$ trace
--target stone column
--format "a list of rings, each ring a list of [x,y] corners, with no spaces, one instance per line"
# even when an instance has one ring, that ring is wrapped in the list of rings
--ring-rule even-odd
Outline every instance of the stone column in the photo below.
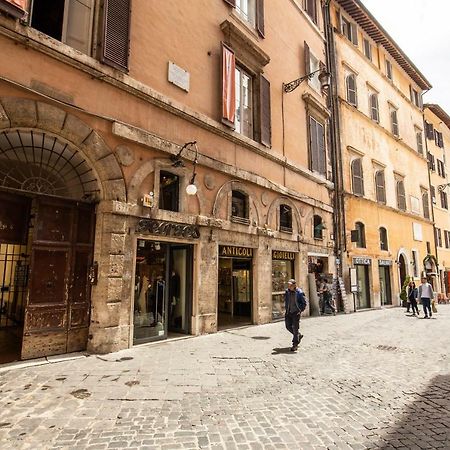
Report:
[[[127,348],[131,345],[130,341],[131,279],[133,268],[133,252],[132,240],[128,232],[128,220],[126,215],[115,214],[111,212],[111,202],[103,201],[98,205],[94,259],[99,264],[98,283],[92,288],[91,305],[91,320],[88,347],[88,351],[98,353],[105,353]]]

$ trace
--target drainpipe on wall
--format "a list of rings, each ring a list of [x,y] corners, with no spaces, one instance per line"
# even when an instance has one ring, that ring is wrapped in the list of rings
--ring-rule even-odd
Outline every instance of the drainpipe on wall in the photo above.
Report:
[[[431,203],[431,217],[433,224],[433,236],[435,253],[436,261],[436,267],[437,281],[442,288],[441,284],[439,266],[438,252],[437,248],[436,229],[435,219],[434,212],[434,205],[433,201],[431,197],[431,171],[428,162],[428,157],[427,159],[427,163],[429,186],[430,197]],[[425,155],[428,156],[428,139],[426,133],[426,123],[425,118],[424,109],[422,106],[422,113],[424,133],[425,147]],[[422,93],[422,99],[425,93],[429,91],[429,89]],[[423,266],[424,271],[426,272],[425,266]],[[437,195],[436,190],[435,193]]]
[[[322,7],[326,45],[326,64],[331,76],[331,81],[328,98],[328,106],[331,112],[329,129],[330,149],[330,153],[334,185],[333,206],[333,220],[334,248],[335,256],[339,262],[336,266],[336,276],[341,279],[343,275],[342,267],[346,249],[346,236],[345,223],[343,178],[342,163],[342,157],[340,137],[340,122],[338,92],[338,84],[336,64],[336,53],[333,27],[331,23],[330,12],[330,6],[331,0],[322,0]],[[345,305],[346,299],[342,299]]]

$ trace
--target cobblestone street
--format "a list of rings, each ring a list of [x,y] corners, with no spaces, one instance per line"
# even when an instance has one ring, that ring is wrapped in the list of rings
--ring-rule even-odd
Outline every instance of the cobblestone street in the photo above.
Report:
[[[247,449],[450,449],[450,306],[439,305],[439,310],[430,321],[409,316],[401,308],[370,311],[344,316],[304,319],[302,323],[303,341],[297,353],[289,352],[290,337],[281,323],[230,330],[212,335],[147,345],[113,354],[86,357],[37,366],[0,371],[0,449],[78,448]]]

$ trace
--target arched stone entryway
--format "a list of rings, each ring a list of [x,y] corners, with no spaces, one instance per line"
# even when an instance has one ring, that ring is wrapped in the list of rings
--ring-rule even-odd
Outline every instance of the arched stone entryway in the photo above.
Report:
[[[112,243],[108,245],[108,237],[112,242],[112,233],[105,233],[105,213],[96,224],[95,207],[102,213],[108,200],[126,201],[126,191],[121,169],[114,154],[96,131],[77,117],[49,104],[28,99],[0,98],[0,201],[3,211],[1,221],[6,225],[0,233],[0,258],[3,269],[0,317],[0,331],[4,332],[7,325],[14,325],[19,335],[23,327],[22,359],[87,349],[88,334],[92,334],[91,317],[91,286],[89,282],[94,260],[101,260],[103,271],[112,275],[101,281],[103,285],[115,282],[119,275],[112,271]],[[94,303],[102,304],[109,291],[95,287]],[[123,255],[125,239],[122,235],[123,247],[116,250]],[[105,326],[99,320],[92,321],[100,326]],[[94,236],[101,237],[94,246]]]

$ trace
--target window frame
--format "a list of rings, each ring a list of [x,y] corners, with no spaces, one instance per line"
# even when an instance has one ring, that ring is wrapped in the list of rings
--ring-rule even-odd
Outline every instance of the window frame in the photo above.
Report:
[[[88,56],[93,56],[94,38],[96,31],[97,25],[95,22],[95,18],[96,14],[95,11],[97,7],[97,0],[89,0],[90,5],[89,10],[89,20],[88,18],[89,26],[88,35],[85,40],[87,48],[83,49],[79,48],[68,42],[69,38],[68,31],[71,23],[75,24],[75,20],[71,20],[69,13],[69,11],[71,4],[74,0],[63,0],[64,4],[61,26],[61,38],[59,39],[50,35],[34,26],[33,22],[36,4],[34,1],[30,1],[28,6],[29,14],[28,25],[33,28],[62,43]],[[86,6],[83,1],[81,5]]]
[[[352,189],[353,194],[359,196],[364,196],[364,181],[363,164],[362,157],[354,158],[351,162],[351,167]],[[358,187],[360,188],[358,192]]]
[[[327,143],[326,135],[327,131],[326,125],[326,121],[318,119],[316,115],[308,114],[308,129],[309,147],[308,145],[309,153],[309,167],[312,172],[318,173],[326,178],[327,176],[327,149],[326,145]],[[311,125],[314,121],[316,129],[317,155],[316,159],[313,158],[313,128]],[[319,131],[320,127],[322,130],[323,139],[319,142],[320,134],[319,136]],[[321,156],[323,156],[323,160],[321,160]],[[322,150],[320,144],[322,144]]]
[[[254,129],[255,119],[254,115],[255,113],[255,102],[254,87],[255,81],[253,75],[242,65],[236,62],[235,69],[235,117],[234,126],[236,132],[253,140],[255,133]],[[249,130],[243,130],[244,123],[242,119],[243,118],[242,99],[245,95],[244,88],[244,84],[243,82],[245,76],[249,81],[248,95],[250,107],[247,107],[250,111],[251,122],[249,122],[250,126]],[[237,119],[239,115],[240,120]]]
[[[257,24],[257,0],[234,0],[234,7],[237,13],[242,19],[244,21],[249,24],[252,28],[256,28]],[[247,14],[241,6],[241,2],[246,4]],[[247,11],[252,10],[250,13]]]
[[[404,183],[404,180],[396,180],[396,192],[397,204],[397,208],[402,211],[406,211],[407,210],[406,205],[406,195]]]
[[[175,173],[168,170],[159,170],[159,185],[158,187],[159,191],[158,207],[160,210],[176,212],[180,212],[180,197],[181,177]],[[170,189],[166,189],[171,185],[163,186],[162,182],[162,178],[164,175],[168,175],[172,176],[176,180],[176,184],[175,188],[171,187]],[[169,193],[174,190],[172,199],[170,201],[170,205],[165,205],[165,199],[164,194],[167,190]],[[168,209],[167,206],[171,206]]]
[[[393,105],[389,104],[389,111],[391,128],[391,132],[394,136],[398,138],[400,136],[399,129],[398,112],[398,108]]]
[[[385,173],[384,169],[380,169],[375,172],[374,178],[375,180],[375,191],[377,203],[386,204],[386,188],[385,177]],[[382,185],[378,183],[378,178],[377,177],[379,173],[382,177]],[[382,197],[379,196],[380,190],[382,193]]]
[[[317,0],[304,0],[303,2],[303,6],[304,10],[310,19],[317,25],[318,25],[318,15]]]
[[[379,123],[380,119],[379,109],[378,94],[379,93],[373,92],[369,92],[369,100],[370,118],[377,123]],[[375,106],[373,103],[373,98],[375,101]],[[375,111],[375,116],[374,114]]]
[[[391,81],[393,81],[393,67],[392,62],[388,59],[386,57],[385,62],[385,69],[386,77]]]
[[[232,189],[231,194],[230,220],[232,221],[246,224],[250,224],[249,215],[249,198],[248,194],[238,189]],[[235,205],[235,201],[239,201],[243,203],[242,207],[243,211],[242,215],[238,215],[234,213],[233,209]]]
[[[348,73],[345,78],[346,96],[346,101],[350,104],[356,107],[358,106],[357,82],[357,76],[353,73]],[[353,89],[350,85],[350,81],[353,80],[354,85]],[[352,96],[354,96],[354,99],[352,99]]]
[[[293,223],[292,207],[290,205],[284,204],[280,204],[279,209],[279,229],[280,231],[292,233],[293,229],[292,225]],[[283,217],[287,217],[287,221],[283,225]],[[284,207],[285,209],[284,213],[282,212]]]
[[[365,226],[363,222],[359,221],[355,223],[355,230],[357,230],[358,234],[358,239],[356,242],[356,247],[361,248],[366,248]]]
[[[323,234],[324,226],[323,220],[321,216],[314,213],[313,218],[313,238],[317,240],[323,240],[324,238]],[[317,227],[321,226],[320,227],[320,228]]]
[[[379,234],[380,246],[380,250],[385,251],[389,251],[389,247],[387,230],[385,227],[381,226],[380,228],[379,226]]]
[[[372,62],[372,46],[369,39],[367,38],[363,38],[363,48],[364,54],[367,59]]]
[[[430,219],[430,209],[429,198],[429,194],[428,190],[423,189],[421,193],[422,197],[422,203],[423,215],[425,219]]]
[[[416,138],[416,142],[417,150],[420,155],[422,155],[424,154],[423,143],[423,130],[416,126],[414,126]]]

